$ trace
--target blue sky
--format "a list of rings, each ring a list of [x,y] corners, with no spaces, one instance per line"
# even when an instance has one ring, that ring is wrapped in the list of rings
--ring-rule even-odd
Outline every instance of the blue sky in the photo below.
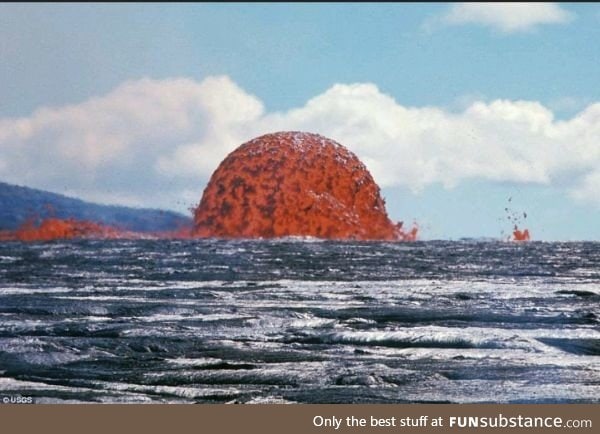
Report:
[[[3,4],[0,13],[0,179],[100,201],[183,210],[197,202],[208,177],[225,154],[249,138],[276,129],[307,129],[324,134],[347,146],[365,162],[383,189],[390,215],[394,220],[419,221],[427,238],[498,237],[510,229],[504,208],[528,212],[527,224],[536,240],[600,239],[600,78],[600,6],[596,4],[552,4],[505,6],[446,4],[147,4],[101,5]]]

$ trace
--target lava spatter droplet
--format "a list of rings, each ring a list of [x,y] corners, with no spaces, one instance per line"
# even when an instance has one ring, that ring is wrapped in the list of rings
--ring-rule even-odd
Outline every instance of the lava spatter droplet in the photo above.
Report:
[[[405,233],[401,225],[396,225],[388,218],[379,188],[362,162],[343,146],[320,135],[301,132],[279,132],[258,137],[242,145],[226,157],[213,174],[194,213],[194,235],[201,237],[246,238],[267,238],[291,236],[308,236],[330,239],[383,240],[413,240],[416,236],[416,227]]]
[[[520,242],[525,241],[531,241],[531,236],[529,231],[526,227],[525,229],[520,229],[520,226],[522,226],[526,220],[528,216],[527,212],[514,212],[510,207],[505,207],[506,219],[513,224],[512,235],[512,239],[509,235],[508,240],[511,241],[516,241]],[[512,200],[512,195],[508,200],[509,204]]]
[[[528,229],[521,230],[516,226],[515,225],[513,232],[513,241],[530,241],[530,234]]]

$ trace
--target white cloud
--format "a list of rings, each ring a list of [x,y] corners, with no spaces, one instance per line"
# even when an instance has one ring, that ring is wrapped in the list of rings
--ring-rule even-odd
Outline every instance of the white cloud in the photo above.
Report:
[[[442,183],[449,188],[466,179],[551,184],[555,176],[568,172],[587,172],[600,166],[600,149],[596,139],[600,133],[600,104],[592,105],[568,121],[556,121],[551,111],[537,102],[497,100],[488,103],[474,102],[461,113],[451,113],[435,107],[411,108],[400,105],[392,98],[382,93],[372,84],[337,85],[308,102],[304,107],[285,113],[266,115],[261,121],[265,131],[267,125],[277,130],[294,129],[320,132],[346,145],[364,161],[382,186],[404,185],[418,190],[432,183]]]
[[[372,84],[337,84],[300,107],[284,112],[265,113],[262,102],[242,89],[227,77],[210,77],[200,82],[188,79],[154,80],[146,79],[125,83],[106,95],[72,106],[39,109],[27,118],[0,119],[0,180],[61,192],[68,192],[87,199],[184,210],[198,200],[209,176],[228,152],[250,138],[273,131],[298,130],[317,132],[344,144],[363,160],[381,186],[405,186],[417,191],[433,183],[452,187],[467,179],[545,184],[568,188],[575,199],[600,204],[597,193],[600,189],[600,103],[590,105],[569,120],[556,120],[551,110],[537,102],[500,100],[487,102],[475,101],[458,113],[434,107],[405,107]]]
[[[529,31],[540,25],[549,24],[564,24],[569,22],[574,18],[574,14],[562,8],[557,3],[460,3],[454,4],[446,14],[442,16],[441,22],[450,25],[476,24],[491,27],[505,33]]]
[[[263,110],[261,102],[241,89],[227,77],[210,77],[200,82],[183,78],[163,80],[144,79],[124,83],[104,96],[92,98],[80,104],[54,108],[41,108],[26,118],[0,119],[0,163],[0,179],[35,187],[61,191],[72,191],[91,200],[107,201],[110,197],[138,198],[127,203],[157,206],[177,206],[175,196],[187,188],[189,180],[182,181],[177,174],[155,173],[155,167],[168,166],[163,159],[183,149],[182,144],[195,143],[195,153],[201,152],[201,161],[189,159],[188,166],[197,164],[200,169],[195,172],[185,165],[171,168],[171,172],[178,170],[187,171],[191,180],[201,186],[207,170],[216,165],[224,152],[231,149],[237,143],[236,126],[244,124],[261,115]],[[158,200],[158,186],[174,193],[173,201]]]

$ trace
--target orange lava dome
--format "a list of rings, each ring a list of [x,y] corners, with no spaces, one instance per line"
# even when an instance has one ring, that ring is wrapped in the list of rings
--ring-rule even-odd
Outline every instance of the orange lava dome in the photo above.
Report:
[[[415,240],[417,231],[416,227],[407,233],[402,230],[402,223],[395,224],[388,218],[379,188],[362,162],[343,146],[320,135],[301,132],[278,132],[256,138],[244,144],[228,155],[213,174],[194,213],[194,236],[232,238],[267,238],[291,236],[308,236],[331,239],[380,240]]]

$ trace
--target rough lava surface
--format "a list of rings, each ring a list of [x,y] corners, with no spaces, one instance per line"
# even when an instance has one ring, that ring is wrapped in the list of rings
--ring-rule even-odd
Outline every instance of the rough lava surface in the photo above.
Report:
[[[402,223],[395,224],[388,218],[380,191],[364,164],[346,148],[332,140],[316,134],[301,132],[278,132],[256,138],[242,145],[226,157],[213,174],[194,213],[194,236],[232,238],[269,238],[293,236],[333,239],[378,240],[415,240],[418,228],[403,232]]]

